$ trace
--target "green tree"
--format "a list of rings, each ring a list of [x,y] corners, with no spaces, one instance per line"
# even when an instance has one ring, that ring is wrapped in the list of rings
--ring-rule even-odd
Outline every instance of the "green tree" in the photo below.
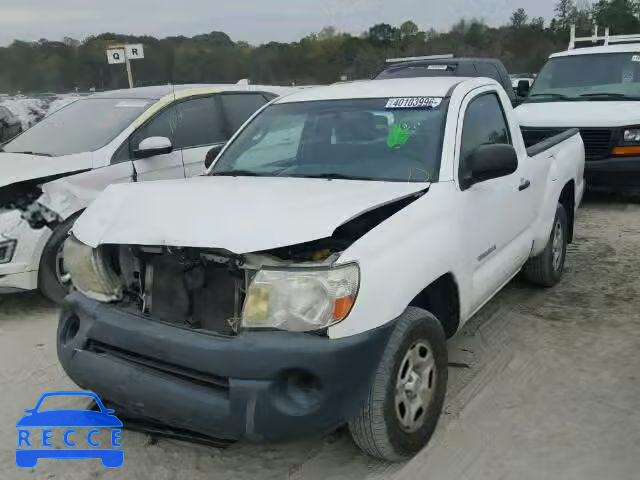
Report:
[[[524,28],[527,24],[528,16],[524,8],[519,8],[513,12],[511,16],[510,22],[512,27],[517,29],[518,28]]]

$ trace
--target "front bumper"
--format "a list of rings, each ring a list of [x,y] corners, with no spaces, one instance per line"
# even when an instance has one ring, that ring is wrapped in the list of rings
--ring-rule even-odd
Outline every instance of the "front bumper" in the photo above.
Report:
[[[68,296],[58,329],[58,357],[67,374],[81,387],[94,391],[105,401],[113,404],[117,415],[148,420],[211,437],[230,440],[275,441],[303,435],[328,431],[341,425],[357,414],[365,399],[392,329],[393,321],[384,327],[357,336],[336,340],[310,334],[283,332],[246,332],[234,337],[224,337],[171,325],[90,300],[76,292]]]
[[[585,175],[589,188],[609,190],[636,191],[640,191],[640,157],[615,157],[602,160],[594,160],[586,162],[585,169]]]
[[[51,230],[47,228],[36,230],[32,229],[27,222],[20,217],[20,212],[16,210],[0,214],[0,241],[11,240],[17,241],[16,248],[10,263],[0,264],[0,294],[24,290],[32,290],[37,288],[38,269],[42,252],[51,234]]]

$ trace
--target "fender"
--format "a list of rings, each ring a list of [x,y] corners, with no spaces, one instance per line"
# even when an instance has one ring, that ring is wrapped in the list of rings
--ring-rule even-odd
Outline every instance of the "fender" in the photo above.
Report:
[[[123,162],[118,164],[95,169],[90,171],[56,180],[42,185],[43,195],[38,199],[38,203],[55,214],[61,219],[66,219],[79,211],[83,210],[99,196],[108,185],[116,183],[130,183],[133,178],[133,162]]]
[[[337,263],[358,262],[360,269],[361,280],[359,293],[352,312],[346,320],[329,329],[329,337],[336,338],[352,336],[384,325],[401,315],[414,298],[425,288],[445,274],[451,273],[459,287],[461,322],[468,317],[470,306],[471,275],[464,273],[470,266],[465,266],[464,257],[459,254],[464,248],[463,242],[464,236],[457,222],[445,221],[457,207],[454,183],[449,182],[432,185],[429,192],[382,223],[356,242],[343,253]]]

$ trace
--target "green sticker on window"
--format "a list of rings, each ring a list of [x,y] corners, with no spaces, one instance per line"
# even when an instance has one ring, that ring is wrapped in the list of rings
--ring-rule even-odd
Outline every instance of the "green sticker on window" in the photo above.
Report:
[[[411,135],[410,131],[406,126],[398,125],[393,125],[390,130],[387,140],[387,145],[389,148],[393,148],[405,145],[409,139]]]

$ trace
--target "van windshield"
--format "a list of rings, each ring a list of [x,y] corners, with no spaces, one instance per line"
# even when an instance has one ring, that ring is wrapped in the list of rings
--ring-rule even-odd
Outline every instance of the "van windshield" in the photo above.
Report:
[[[241,175],[322,178],[414,182],[434,182],[438,179],[445,113],[447,109],[447,100],[440,98],[423,98],[403,99],[374,99],[318,101],[272,105],[266,109],[246,127],[220,157],[212,170],[211,175]]]
[[[133,100],[89,98],[75,101],[50,115],[4,146],[3,151],[13,153],[28,153],[49,156],[60,156],[94,151],[105,146],[119,134],[154,102],[149,100]]]
[[[549,60],[540,72],[529,96],[528,101],[567,101],[618,100],[640,100],[640,53],[628,52],[626,53],[589,54],[553,58]]]

